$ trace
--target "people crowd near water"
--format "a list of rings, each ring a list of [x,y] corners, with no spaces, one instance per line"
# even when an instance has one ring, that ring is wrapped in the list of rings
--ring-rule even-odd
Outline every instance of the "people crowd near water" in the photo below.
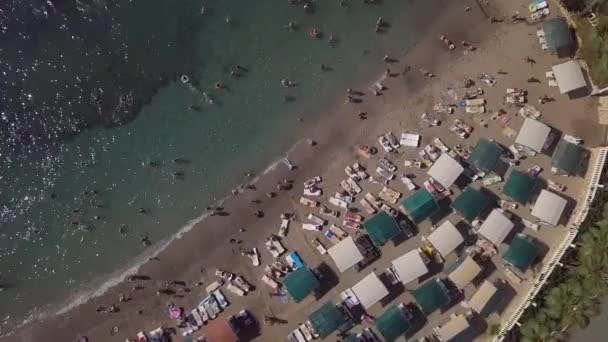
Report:
[[[362,102],[382,101],[383,94],[390,94],[391,78],[395,81],[404,78],[421,78],[417,72],[410,73],[411,68],[418,68],[423,79],[430,80],[436,77],[431,67],[423,64],[402,65],[396,52],[386,53],[370,49],[366,53],[373,57],[372,63],[381,71],[379,85],[366,89],[352,85],[340,97],[340,101],[346,99],[344,105],[358,123],[374,116],[374,111],[362,106]],[[178,86],[187,89],[195,89],[198,99],[186,104],[188,110],[203,118],[212,106],[219,108],[231,98],[239,97],[237,82],[246,82],[248,75],[257,71],[256,66],[249,60],[227,61],[221,75],[215,75],[203,85],[192,70],[180,72],[172,78]],[[285,30],[289,30],[291,39],[307,40],[311,44],[317,44],[324,49],[334,48],[337,52],[341,46],[346,45],[348,37],[338,30],[329,29],[320,22],[309,23],[318,9],[315,1],[303,0],[287,0],[291,5],[298,6],[307,13],[307,19],[299,21],[284,17],[276,29],[286,35]],[[259,185],[249,172],[242,180],[243,184],[229,191],[233,197],[251,196],[245,209],[248,218],[254,221],[271,215],[266,205],[274,201],[284,200],[285,194],[292,190],[294,182],[288,177],[272,184]],[[147,291],[153,291],[160,297],[188,296],[188,291],[174,280],[169,284],[157,285],[156,282],[164,282],[164,279],[155,279],[150,282],[143,278],[129,277],[130,287],[117,297],[118,302],[99,305],[96,312],[114,314],[123,312],[136,304]],[[74,228],[91,231],[93,227],[111,219],[112,197],[105,188],[87,190],[81,197],[82,206],[70,208],[70,221]],[[189,169],[187,158],[154,157],[155,160],[141,162],[143,168],[152,173],[161,173],[178,188],[180,183],[196,174]],[[299,89],[309,87],[308,81],[300,75],[285,72],[280,76],[268,82],[278,90],[273,95],[287,104],[300,99]],[[150,248],[160,241],[155,234],[147,234],[136,229],[136,224],[116,222],[112,231],[119,234],[124,240],[133,238],[133,245],[138,248]],[[148,202],[135,198],[128,209],[140,220],[158,220],[159,210],[154,202]],[[311,60],[315,73],[327,78],[341,77],[345,71],[342,62]],[[367,32],[379,39],[393,29],[389,15],[382,16],[370,15]],[[448,51],[475,51],[475,43],[441,35],[440,42],[433,40],[437,45],[444,44]],[[226,220],[233,212],[233,207],[216,204],[205,207],[206,213],[215,220]],[[236,248],[249,242],[249,238],[236,234],[220,240],[220,244]],[[237,16],[220,14],[219,20],[222,25],[235,31],[242,29]],[[205,21],[213,15],[213,7],[202,5],[201,14],[205,13]],[[356,4],[351,0],[341,0],[339,6],[346,9],[354,8]],[[382,6],[381,2],[374,0],[359,0],[367,5]],[[546,96],[539,98],[539,103],[548,103],[552,98]],[[201,287],[206,282],[202,280],[190,283]],[[528,56],[524,62],[532,64],[536,62]],[[244,228],[239,228],[239,233],[245,233]],[[136,308],[141,315],[142,309]]]

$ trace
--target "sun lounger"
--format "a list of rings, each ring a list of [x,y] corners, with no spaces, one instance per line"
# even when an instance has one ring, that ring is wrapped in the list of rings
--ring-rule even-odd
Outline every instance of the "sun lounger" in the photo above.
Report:
[[[545,37],[545,34],[544,30],[540,29],[538,31],[537,29],[536,35],[537,33],[537,37]]]
[[[378,162],[378,166],[383,169],[389,172],[395,172],[397,169],[397,167],[391,162],[385,158],[381,158]]]
[[[318,184],[322,182],[322,178],[320,176],[316,176],[308,180],[303,183],[305,188],[313,187]]]
[[[475,114],[480,114],[485,113],[485,106],[467,106],[465,109],[466,113]]]
[[[306,196],[317,197],[322,195],[322,189],[317,188],[313,187],[308,187],[310,188],[306,188],[303,190],[303,194]]]
[[[223,308],[227,307],[229,304],[226,299],[224,295],[221,290],[222,289],[218,289],[214,291],[213,294],[219,305]]]
[[[465,106],[469,107],[470,106],[481,106],[485,104],[486,100],[482,98],[479,98],[475,99],[465,100]]]
[[[206,290],[209,295],[211,293],[220,287],[224,284],[224,280],[220,279],[213,282],[206,287]]]
[[[343,220],[343,222],[342,223],[345,228],[350,229],[355,231],[359,231],[361,229],[361,225],[358,223],[354,221],[347,220]]]
[[[385,151],[390,153],[391,152],[394,150],[387,138],[383,135],[382,135],[378,137],[378,141]]]
[[[548,86],[553,87],[558,87],[558,83],[554,80],[549,80],[548,82]]]
[[[292,332],[292,333],[295,338],[297,342],[307,342],[304,336],[301,331],[297,328]]]
[[[376,213],[376,209],[365,199],[364,198],[360,200],[360,203],[363,208],[368,214],[372,215]]]
[[[328,208],[325,206],[321,206],[319,209],[319,213],[324,216],[330,217],[334,217],[335,218],[339,216],[339,212],[337,210],[333,210]]]
[[[356,194],[356,193],[352,188],[350,184],[345,180],[342,180],[340,183],[340,187],[346,192],[350,194]],[[350,177],[349,180],[352,180]]]
[[[274,258],[278,257],[286,251],[282,244],[278,238],[274,236],[271,236],[266,242],[265,244],[268,250]]]
[[[420,139],[420,135],[416,134],[403,133],[402,132],[400,141],[401,145],[405,146],[414,147],[418,147],[419,145]]]
[[[317,226],[321,226],[325,225],[326,221],[323,219],[311,213],[309,213],[307,217],[307,219]]]
[[[346,181],[351,188],[354,193],[357,194],[361,192],[362,191],[361,187],[357,184],[357,182],[350,178],[346,180]]]
[[[373,176],[369,178],[369,181],[375,184],[384,185],[388,185],[389,181],[383,177],[379,175],[374,177]]]
[[[336,192],[334,196],[336,198],[345,202],[349,204],[352,203],[353,203],[354,199],[355,198],[347,193],[341,192]]]
[[[532,105],[526,104],[525,106],[521,108],[518,112],[518,114],[525,118],[535,119],[539,119],[541,117],[541,113],[536,107]]]
[[[195,320],[198,327],[200,330],[200,328],[204,323],[202,318],[200,314],[197,309],[193,309],[191,312],[191,314],[194,319]]]
[[[312,239],[312,243],[321,255],[323,255],[327,254],[327,251],[323,244],[318,239],[314,239],[313,241]]]
[[[535,231],[538,231],[540,226],[539,225],[528,220],[522,218],[522,223],[523,223],[525,227],[529,228]]]
[[[375,172],[387,181],[394,179],[395,175],[392,173],[380,167],[377,167]]]
[[[548,7],[548,3],[546,1],[540,0],[542,1],[535,1],[530,4],[528,8],[531,13],[533,13]]]
[[[226,289],[231,292],[239,296],[245,296],[245,291],[239,287],[231,283],[229,283],[226,285]],[[211,317],[211,313],[210,316],[212,319],[216,317]]]
[[[381,191],[378,196],[379,196],[379,198],[391,204],[396,204],[398,200],[387,193],[383,191]]]
[[[335,206],[346,209],[347,207],[348,209],[348,203],[342,200],[332,196],[332,197],[329,198],[329,203]]]
[[[516,284],[520,284],[523,280],[522,278],[515,273],[509,268],[507,266],[504,271],[507,278],[508,279]]]
[[[443,142],[443,141],[436,137],[435,139],[434,137],[433,143],[442,153],[446,153],[450,151],[450,150]]]
[[[359,223],[363,221],[363,217],[350,211],[346,211],[345,215],[345,219],[351,221],[353,221]]]
[[[398,200],[401,196],[401,193],[388,187],[384,187],[382,191],[383,192],[387,193],[389,196]]]
[[[380,208],[381,204],[382,204],[380,200],[370,193],[366,193],[364,197],[370,204],[373,207],[377,210]]]
[[[345,172],[349,178],[356,179],[354,180],[359,180],[359,176],[355,170],[354,170],[352,166],[351,167],[350,165],[345,167]]]
[[[300,268],[304,266],[304,263],[297,252],[293,251],[288,254],[285,258],[287,263],[291,268],[295,270]]]
[[[299,201],[299,203],[312,208],[319,206],[319,202],[303,197],[301,197]]]
[[[531,14],[531,16],[530,16],[532,20],[538,20],[543,18],[549,15],[550,14],[550,10],[547,8],[545,8],[543,9]]]
[[[389,132],[385,134],[385,136],[392,148],[396,150],[397,149],[400,147],[400,144],[398,139],[394,136],[392,132]]]
[[[261,279],[262,281],[273,289],[276,290],[279,286],[279,285],[275,280],[271,278],[267,275],[263,275]]]
[[[413,181],[406,175],[402,175],[401,179],[402,183],[404,183],[409,191],[414,191],[418,188],[417,187]]]
[[[313,223],[303,223],[302,225],[302,229],[312,231],[320,231],[322,230],[322,226],[317,225]]]
[[[404,160],[404,166],[407,167],[411,167],[420,168],[422,167],[422,163],[418,161],[414,160]]]
[[[306,325],[307,324],[300,324],[298,327],[306,339],[306,341],[310,341],[314,338],[313,337],[310,331]]]
[[[358,163],[354,163],[352,166],[353,170],[356,172],[360,179],[367,179],[369,176],[366,172],[364,167],[362,166]],[[359,181],[360,180],[354,179],[355,181]]]
[[[333,244],[335,244],[341,241],[341,238],[337,236],[332,231],[328,230],[329,231],[324,232],[324,236]]]
[[[288,219],[282,219],[281,222],[281,224],[277,235],[280,237],[285,237],[287,234],[290,220]]]
[[[210,319],[208,314],[204,307],[202,306],[197,307],[197,309],[199,312],[204,323],[206,323]]]
[[[344,239],[344,238],[348,237],[348,234],[338,226],[334,224],[332,224],[329,229],[332,232],[340,238],[340,240]]]
[[[241,288],[246,292],[251,292],[253,289],[252,285],[247,282],[243,277],[239,275],[233,280],[234,283]]]

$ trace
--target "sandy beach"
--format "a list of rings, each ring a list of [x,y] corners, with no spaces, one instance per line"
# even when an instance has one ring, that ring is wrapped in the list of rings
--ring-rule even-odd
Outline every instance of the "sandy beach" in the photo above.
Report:
[[[216,280],[214,273],[217,268],[240,274],[257,288],[247,296],[239,298],[227,292],[231,304],[222,316],[247,308],[260,320],[266,313],[287,320],[289,324],[274,326],[263,326],[258,341],[280,341],[317,306],[329,299],[336,299],[340,290],[362,277],[354,272],[340,274],[340,284],[326,291],[323,298],[285,305],[269,295],[269,288],[260,281],[263,267],[253,268],[248,258],[239,255],[238,247],[248,248],[257,247],[261,252],[262,266],[272,259],[263,246],[265,238],[279,229],[281,212],[295,213],[299,219],[306,212],[298,202],[302,192],[302,182],[316,175],[323,176],[324,198],[330,195],[344,177],[344,167],[360,159],[355,150],[357,144],[377,145],[376,138],[382,133],[418,132],[423,135],[423,144],[434,136],[439,136],[450,146],[460,143],[475,145],[477,134],[464,142],[448,131],[449,124],[445,124],[433,133],[425,134],[429,129],[419,121],[420,113],[431,110],[441,91],[450,86],[460,86],[465,78],[475,79],[483,71],[496,76],[499,86],[488,90],[485,96],[491,110],[500,108],[505,86],[527,88],[531,102],[550,91],[544,83],[526,83],[530,76],[543,80],[545,71],[555,62],[555,57],[543,52],[534,36],[535,26],[524,23],[512,24],[509,18],[516,10],[526,14],[525,1],[491,1],[481,9],[475,1],[457,1],[445,8],[420,39],[419,44],[405,56],[391,56],[399,62],[368,61],[375,68],[389,68],[394,75],[383,80],[387,89],[381,96],[373,96],[369,90],[375,80],[351,87],[366,94],[361,103],[346,103],[346,94],[327,110],[325,117],[318,122],[303,122],[309,126],[307,133],[289,154],[289,158],[297,168],[291,172],[281,163],[255,183],[256,190],[243,190],[240,194],[228,198],[223,205],[226,216],[213,216],[204,220],[140,269],[137,274],[147,276],[149,280],[125,281],[110,289],[104,294],[61,315],[27,324],[12,335],[0,338],[0,342],[18,341],[25,342],[46,340],[51,336],[53,341],[74,341],[81,335],[88,336],[90,341],[123,341],[127,338],[133,338],[138,331],[148,331],[160,326],[168,328],[174,325],[167,316],[166,307],[169,301],[185,308],[193,308],[205,294],[204,286]],[[593,99],[564,100],[543,104],[543,121],[559,129],[568,128],[568,132],[584,139],[586,146],[591,147],[604,143],[604,128],[596,124],[596,114]],[[329,259],[323,259],[309,242],[314,238],[294,222],[283,244],[290,250],[297,250],[308,265],[315,267],[323,263],[334,266]],[[451,53],[438,38],[443,33],[456,43],[466,39],[478,48],[465,55],[460,45]],[[186,286],[172,285],[175,296],[157,295],[157,291],[173,281],[185,282]],[[475,128],[500,140],[502,126],[492,125],[487,128]],[[295,186],[289,191],[276,191],[276,183],[285,179],[293,181]],[[114,304],[121,310],[115,313],[97,313],[96,308]],[[387,259],[403,253],[401,247],[382,251]],[[437,74],[432,80],[423,76],[420,67]],[[521,59],[527,56],[534,58],[537,64],[531,67]],[[121,292],[132,299],[123,303],[117,302]],[[504,18],[504,22],[490,23],[489,16]],[[244,241],[240,246],[228,243],[231,238]],[[385,268],[384,260],[367,270]],[[357,112],[367,112],[367,120],[359,120]],[[357,70],[341,70],[337,65],[332,73],[353,72]],[[253,214],[257,209],[264,213],[264,218],[256,218]],[[263,194],[270,191],[278,192],[271,200]],[[316,141],[316,146],[308,145],[307,138]],[[144,289],[134,290],[134,285],[141,285]],[[253,199],[259,199],[261,204],[252,204]],[[500,69],[507,74],[497,74]]]

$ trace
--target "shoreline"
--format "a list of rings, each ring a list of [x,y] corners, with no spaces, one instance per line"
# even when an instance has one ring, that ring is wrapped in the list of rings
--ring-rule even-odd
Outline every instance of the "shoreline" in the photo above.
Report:
[[[208,222],[211,217],[203,217],[207,214],[203,214],[190,222],[195,221],[189,229],[184,229],[188,224],[177,233],[167,238],[168,241],[160,242],[162,247],[152,253],[145,253],[137,257],[140,262],[135,265],[123,268],[121,272],[114,272],[118,275],[100,286],[94,288],[93,293],[87,292],[81,294],[69,301],[68,306],[55,311],[48,316],[41,320],[35,320],[27,323],[7,335],[0,337],[0,342],[8,338],[20,336],[24,336],[19,334],[31,327],[34,330],[47,330],[43,326],[53,326],[55,321],[65,321],[65,316],[93,316],[93,320],[97,319],[102,317],[95,313],[94,307],[100,303],[116,301],[108,298],[117,298],[120,291],[130,284],[124,280],[124,277],[130,274],[135,273],[148,275],[154,279],[164,278],[166,280],[174,275],[176,278],[183,279],[183,278],[194,279],[197,272],[192,270],[192,265],[188,271],[180,272],[175,269],[175,263],[169,262],[164,262],[163,254],[176,254],[170,249],[178,249],[175,244],[180,244],[184,237],[194,235],[207,234],[203,230],[211,228],[198,226],[212,225],[216,222]],[[345,110],[339,99],[331,108],[328,112],[334,113],[331,118],[322,118],[305,130],[308,132],[317,132],[325,127],[325,121],[331,121],[335,125],[337,121],[339,127],[342,119],[337,117],[345,111],[355,111],[365,107],[383,107],[390,106],[392,103],[384,103],[382,95],[379,104],[373,103],[369,106],[368,102],[374,102],[373,95],[367,93],[368,89],[379,79],[386,78],[382,73],[360,86],[360,90],[366,92],[365,103],[353,106],[352,110]],[[296,155],[293,160],[311,158],[312,156],[306,151],[299,151],[298,147],[304,145],[305,137],[295,143],[287,152],[281,155],[267,166],[256,181],[260,183],[272,183],[274,179],[281,179],[291,175],[283,169],[280,159],[284,156],[292,154]],[[407,59],[415,59],[426,60],[423,56],[427,55],[426,51],[428,48],[421,47],[422,43],[431,41],[440,32],[436,27],[428,30],[424,38],[420,38],[414,45],[411,50],[407,52],[405,56],[398,56],[402,61],[398,63],[401,67]],[[371,140],[376,140],[367,136],[367,129],[359,126],[359,119],[353,113],[350,119],[355,122],[349,126],[358,126],[358,134],[351,134],[350,141]],[[421,82],[416,82],[402,86],[414,94],[421,92],[426,88],[432,85],[433,81],[429,84],[425,79]],[[340,145],[336,147],[340,150],[344,149],[344,144],[334,144],[328,139],[317,139],[314,137],[310,137],[317,141],[318,145],[310,149],[318,151],[324,149],[331,145]],[[467,24],[463,22],[460,18],[456,18],[446,10],[437,16],[435,20],[446,16],[451,19],[453,25],[461,25],[464,26],[458,29],[466,31]],[[380,119],[375,115],[371,115],[371,118],[362,122],[363,126],[372,126],[373,128],[366,127],[375,131],[382,123]],[[233,200],[238,200],[235,196],[227,195],[224,199],[217,201],[220,203],[225,200],[227,212],[232,212],[231,208]],[[168,265],[155,265],[157,262],[146,260],[154,256],[161,256],[160,264],[170,264]],[[418,78],[418,72],[417,68],[413,67],[409,74],[414,74],[414,78]],[[446,52],[442,59],[453,61],[453,57]],[[309,177],[299,174],[297,178],[302,180]],[[329,129],[325,129],[325,135],[333,135]],[[438,62],[439,66],[444,67],[449,66],[444,63]],[[451,7],[457,8],[461,4],[452,4]],[[424,68],[435,68],[425,63]],[[244,194],[239,194],[238,197],[249,194],[246,189]],[[298,189],[293,189],[288,195],[292,193],[297,193]],[[270,215],[266,214],[266,217],[278,217],[278,215]],[[392,92],[389,89],[386,96],[391,96]],[[131,331],[127,333],[133,336],[136,331]],[[387,82],[393,82],[395,78],[389,78]],[[78,334],[75,330],[72,334],[73,338]],[[37,335],[34,331],[25,335]],[[298,170],[310,168],[301,166]],[[449,23],[450,20],[444,20],[443,23]],[[153,306],[160,307],[159,302]],[[269,205],[275,207],[281,204],[273,205]],[[328,155],[328,150],[323,152]],[[87,312],[89,313],[80,313],[81,311]],[[265,208],[267,203],[263,203]],[[266,213],[267,210],[261,209]],[[334,159],[330,157],[325,159]],[[457,57],[459,60],[462,56]],[[406,80],[408,83],[412,81]],[[213,275],[209,274],[209,278]],[[135,295],[140,296],[136,292]],[[85,328],[85,331],[90,329]]]
[[[170,243],[159,253],[161,260],[145,262],[138,273],[150,276],[153,280],[141,283],[147,287],[144,291],[133,292],[133,302],[122,304],[120,313],[107,315],[95,314],[96,305],[108,305],[116,300],[120,292],[130,293],[129,282],[122,282],[110,288],[100,296],[91,299],[58,316],[51,317],[41,322],[30,323],[11,337],[19,337],[21,341],[36,340],[52,332],[59,339],[72,340],[79,334],[107,339],[109,328],[117,325],[120,329],[114,340],[124,340],[123,335],[132,336],[139,330],[148,330],[167,321],[163,311],[167,298],[156,297],[149,287],[176,279],[186,281],[189,285],[198,280],[208,283],[214,278],[211,271],[201,272],[201,267],[208,271],[213,264],[244,275],[246,279],[257,284],[259,276],[240,255],[231,254],[225,247],[227,238],[235,236],[246,241],[245,247],[251,247],[251,241],[261,240],[270,232],[275,232],[278,227],[278,217],[281,212],[295,210],[301,187],[301,181],[310,178],[318,173],[330,179],[344,176],[341,170],[346,161],[358,160],[351,147],[356,143],[370,143],[375,141],[373,134],[387,127],[392,130],[418,129],[412,123],[420,109],[428,105],[423,100],[427,93],[439,94],[437,89],[445,86],[454,77],[445,79],[444,75],[460,65],[462,60],[483,58],[475,52],[467,56],[456,57],[448,52],[437,53],[439,44],[435,36],[441,32],[450,32],[450,38],[471,40],[477,45],[484,45],[484,50],[493,44],[493,36],[501,33],[506,26],[488,26],[477,9],[473,7],[474,14],[464,14],[459,16],[448,10],[438,15],[437,19],[444,18],[440,26],[429,30],[399,64],[402,69],[405,63],[413,68],[405,77],[387,79],[388,92],[378,98],[367,94],[364,103],[354,106],[337,104],[332,107],[327,119],[320,119],[306,131],[316,132],[319,136],[310,136],[319,143],[314,147],[302,146],[302,139],[291,148],[292,160],[299,168],[292,173],[281,167],[280,160],[273,162],[259,177],[257,194],[273,189],[273,184],[280,179],[293,179],[296,185],[291,192],[282,192],[271,202],[266,201],[258,208],[265,213],[265,219],[255,220],[251,214],[252,205],[246,201],[254,197],[253,193],[247,190],[235,197],[226,196],[225,207],[230,216],[222,218],[212,217],[194,224],[184,235],[188,239],[170,237]],[[180,293],[185,297],[170,299],[180,306],[191,307],[201,289],[191,286],[191,293]],[[420,77],[417,67],[424,67],[438,74],[437,79],[429,82]],[[266,289],[261,287],[243,300],[248,302],[261,300]],[[370,119],[360,122],[354,113],[360,110],[370,112]],[[487,32],[471,24],[469,15],[475,15],[479,26],[489,27]],[[259,303],[253,310],[265,312],[271,308]],[[134,315],[134,305],[143,308],[144,315]],[[423,63],[437,58],[435,67]],[[299,235],[299,230],[293,227],[289,235]],[[244,233],[238,233],[238,229],[244,226],[248,230]],[[395,98],[401,91],[405,91],[406,96]],[[230,308],[238,310],[243,307],[235,304]],[[347,120],[340,116],[350,112]],[[0,341],[5,341],[10,336],[3,336]],[[462,4],[451,4],[455,9]],[[213,261],[222,259],[221,265]],[[401,99],[408,96],[413,99]],[[403,108],[408,112],[403,115]]]

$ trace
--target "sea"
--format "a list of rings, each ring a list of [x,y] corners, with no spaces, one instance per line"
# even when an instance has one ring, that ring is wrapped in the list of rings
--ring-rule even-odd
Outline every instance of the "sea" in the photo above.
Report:
[[[298,0],[3,0],[0,4],[0,288],[0,334],[6,334],[23,322],[64,311],[99,293],[204,217],[205,208],[225,197],[235,185],[243,182],[246,171],[259,175],[302,137],[307,126],[331,114],[326,110],[345,99],[345,88],[371,83],[384,72],[383,55],[401,56],[414,46],[449,0],[321,0],[305,2]],[[374,32],[379,17],[387,24],[382,33]],[[311,37],[310,30],[316,28],[319,38]],[[150,240],[151,246],[145,247],[141,240]]]

